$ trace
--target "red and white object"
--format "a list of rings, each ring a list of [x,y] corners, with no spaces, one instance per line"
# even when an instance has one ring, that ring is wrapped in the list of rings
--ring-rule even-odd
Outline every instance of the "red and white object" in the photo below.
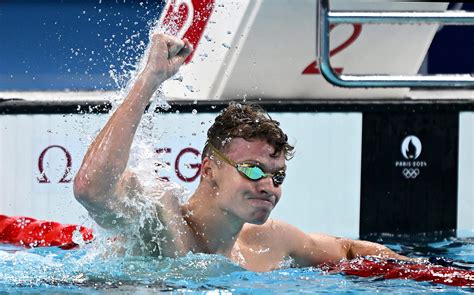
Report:
[[[29,247],[42,247],[57,246],[66,249],[70,249],[76,247],[79,243],[90,242],[93,238],[92,230],[83,226],[68,224],[62,224],[52,221],[42,221],[29,217],[19,216],[9,217],[4,215],[0,215],[0,243],[4,243]]]

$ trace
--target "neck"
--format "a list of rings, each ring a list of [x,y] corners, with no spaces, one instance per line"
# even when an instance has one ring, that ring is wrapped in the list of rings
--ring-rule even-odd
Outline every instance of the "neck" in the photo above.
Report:
[[[214,254],[221,254],[230,257],[233,248],[238,238],[239,234],[242,229],[244,222],[226,210],[218,207],[216,200],[219,196],[216,194],[214,189],[209,190],[199,186],[188,202],[184,207],[185,219],[194,232],[199,245],[199,250],[205,253]]]

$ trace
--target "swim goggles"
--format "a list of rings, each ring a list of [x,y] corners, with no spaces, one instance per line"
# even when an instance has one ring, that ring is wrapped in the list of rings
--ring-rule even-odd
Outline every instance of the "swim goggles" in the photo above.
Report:
[[[274,185],[278,186],[282,184],[285,178],[286,174],[284,170],[277,171],[276,173],[265,173],[261,167],[257,164],[251,163],[237,163],[230,159],[222,153],[209,142],[207,144],[215,155],[217,155],[220,159],[234,167],[235,167],[238,172],[244,177],[250,180],[255,181],[268,177],[271,177]]]

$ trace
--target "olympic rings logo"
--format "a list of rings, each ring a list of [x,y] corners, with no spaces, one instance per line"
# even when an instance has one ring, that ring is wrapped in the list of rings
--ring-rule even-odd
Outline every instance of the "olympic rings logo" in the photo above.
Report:
[[[415,178],[420,174],[420,170],[417,168],[405,168],[402,170],[402,174],[403,174],[405,178],[410,179],[410,178],[414,179]]]

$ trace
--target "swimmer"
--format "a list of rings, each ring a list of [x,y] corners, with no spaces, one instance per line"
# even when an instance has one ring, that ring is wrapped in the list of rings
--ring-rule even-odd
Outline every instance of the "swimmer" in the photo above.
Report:
[[[217,116],[214,124],[209,128],[207,141],[202,154],[200,184],[186,203],[181,204],[172,189],[162,196],[143,186],[138,176],[127,169],[132,141],[143,114],[153,94],[163,82],[174,75],[192,51],[190,41],[156,33],[151,39],[148,58],[145,68],[139,75],[124,101],[111,117],[89,148],[74,181],[74,193],[76,198],[89,212],[100,226],[119,229],[136,221],[142,213],[127,206],[127,200],[145,195],[157,196],[156,215],[165,227],[155,231],[153,226],[148,226],[143,235],[148,237],[159,236],[159,255],[173,257],[185,255],[189,252],[224,255],[248,270],[257,271],[268,271],[279,268],[286,261],[292,261],[294,267],[316,266],[326,263],[335,263],[341,260],[370,255],[399,259],[407,259],[382,245],[370,242],[341,238],[320,234],[307,234],[285,222],[269,219],[269,215],[280,200],[286,172],[286,161],[292,157],[294,148],[287,142],[287,137],[280,128],[278,122],[271,119],[259,106],[231,104]]]

